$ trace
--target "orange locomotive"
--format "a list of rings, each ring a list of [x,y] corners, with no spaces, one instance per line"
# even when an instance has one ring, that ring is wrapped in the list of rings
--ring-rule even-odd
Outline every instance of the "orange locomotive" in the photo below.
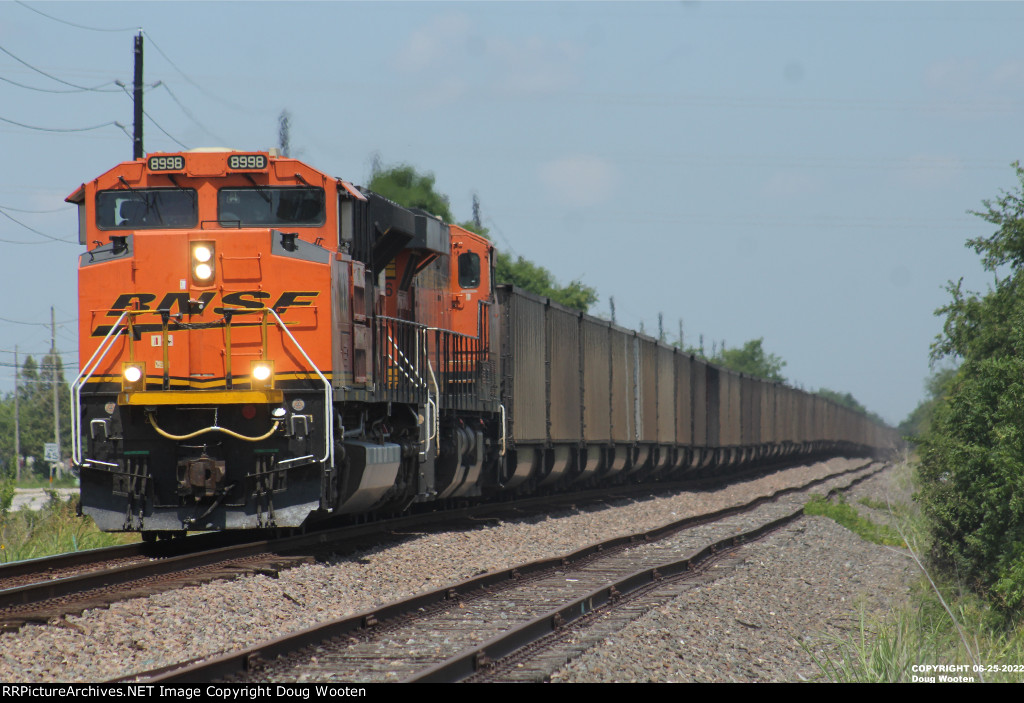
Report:
[[[452,483],[484,462],[482,434],[500,436],[495,363],[488,355],[494,310],[490,279],[492,249],[485,239],[328,176],[296,160],[271,154],[199,149],[123,163],[78,189],[67,200],[79,206],[80,241],[88,247],[79,259],[80,375],[72,386],[74,461],[80,467],[83,509],[105,530],[139,530],[152,534],[195,530],[299,526],[313,513],[351,513],[459,493],[479,493],[479,486],[459,492]],[[454,444],[459,457],[439,458],[438,439]]]
[[[80,471],[82,508],[104,530],[137,530],[149,537],[200,530],[296,527],[321,516],[403,512],[416,503],[677,477],[688,472],[727,472],[746,465],[885,450],[897,442],[893,432],[823,398],[721,368],[656,340],[493,281],[493,249],[485,238],[273,153],[203,150],[162,154],[121,164],[68,196],[79,208],[80,240],[88,249],[80,256],[80,375],[72,385],[73,458]]]

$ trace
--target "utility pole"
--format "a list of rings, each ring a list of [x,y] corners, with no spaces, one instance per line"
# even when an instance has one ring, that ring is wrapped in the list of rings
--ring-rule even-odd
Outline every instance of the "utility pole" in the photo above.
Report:
[[[133,89],[134,111],[133,158],[137,160],[143,158],[145,154],[143,145],[143,38],[141,28],[134,40],[134,82]]]
[[[21,477],[20,472],[21,465],[20,444],[20,428],[19,405],[19,398],[20,392],[19,388],[20,366],[19,367],[17,344],[15,347],[15,380],[14,403],[15,439],[15,455],[16,481],[20,481]]]
[[[55,316],[54,307],[51,305],[51,363],[53,387],[54,441],[57,446],[57,479],[62,478],[61,460],[60,451],[60,428],[59,415],[58,390],[57,352],[55,344]]]

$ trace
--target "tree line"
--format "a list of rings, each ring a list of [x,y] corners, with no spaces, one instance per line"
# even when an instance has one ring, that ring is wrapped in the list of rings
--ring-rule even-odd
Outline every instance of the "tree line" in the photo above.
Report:
[[[453,223],[489,238],[489,231],[480,220],[478,200],[474,197],[472,219],[459,223],[451,212],[449,198],[435,188],[436,177],[431,173],[421,173],[407,163],[384,168],[376,159],[373,164],[369,189],[405,207],[420,208],[437,216],[446,222]],[[586,312],[598,299],[597,290],[578,279],[561,286],[547,268],[520,256],[514,257],[496,247],[495,278],[497,283],[510,283],[522,289],[553,300],[570,308]],[[782,358],[765,350],[763,337],[747,341],[740,348],[727,348],[723,340],[720,347],[715,343],[710,354],[705,353],[703,342],[697,347],[684,347],[680,330],[680,339],[673,343],[676,347],[719,366],[754,377],[779,382],[787,381],[781,372],[786,363]],[[839,404],[865,414],[881,424],[885,424],[881,417],[869,411],[850,394],[820,388],[817,393]],[[659,341],[666,341],[659,313]],[[612,299],[612,319],[614,323],[614,303]]]
[[[420,174],[412,165],[404,164],[385,168],[375,161],[372,172],[369,189],[407,208],[419,208],[439,217],[445,222],[453,223],[490,239],[489,230],[480,220],[478,200],[474,199],[474,219],[458,223],[450,210],[449,198],[435,189],[435,176],[431,173]],[[551,299],[560,304],[585,312],[598,300],[597,290],[576,279],[565,285],[560,285],[552,273],[546,268],[520,256],[514,257],[498,249],[495,258],[495,277],[497,283],[511,283],[523,289]]]
[[[41,477],[49,477],[49,465],[44,458],[44,444],[54,442],[54,378],[57,384],[57,407],[59,415],[61,457],[66,460],[71,450],[69,395],[69,388],[64,376],[63,364],[59,356],[46,354],[39,363],[29,355],[16,371],[18,376],[17,391],[12,391],[0,398],[0,461],[5,477],[16,477],[19,467],[15,460],[16,434],[20,459],[20,474],[23,479],[35,474]]]
[[[931,537],[931,564],[987,599],[999,613],[1012,620],[1024,613],[1024,168],[1015,162],[1016,188],[983,203],[983,209],[974,213],[996,228],[991,235],[968,240],[966,245],[980,255],[983,268],[992,274],[994,281],[985,292],[964,291],[962,280],[947,284],[951,301],[935,312],[943,319],[943,329],[930,350],[933,365],[947,364],[929,379],[926,398],[903,425],[918,444],[920,455],[921,507],[928,520]]]

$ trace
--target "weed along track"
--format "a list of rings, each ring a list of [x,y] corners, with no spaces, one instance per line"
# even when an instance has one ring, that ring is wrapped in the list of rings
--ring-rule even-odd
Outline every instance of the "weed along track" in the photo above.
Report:
[[[253,684],[288,681],[345,681],[460,680],[471,676],[496,680],[543,680],[596,633],[617,629],[654,605],[697,582],[711,581],[727,571],[737,548],[799,517],[810,493],[845,488],[882,470],[882,464],[848,466],[846,472],[793,486],[725,510],[689,517],[651,530],[593,544],[564,556],[532,562],[481,576],[255,646],[188,666],[140,674],[139,679],[165,682],[226,679]]]

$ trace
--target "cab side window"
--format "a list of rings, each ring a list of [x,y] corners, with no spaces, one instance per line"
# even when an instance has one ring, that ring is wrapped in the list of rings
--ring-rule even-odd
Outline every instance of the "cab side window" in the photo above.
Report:
[[[467,252],[459,255],[458,260],[458,275],[460,287],[464,289],[477,288],[480,284],[480,257],[477,253],[471,252]]]

